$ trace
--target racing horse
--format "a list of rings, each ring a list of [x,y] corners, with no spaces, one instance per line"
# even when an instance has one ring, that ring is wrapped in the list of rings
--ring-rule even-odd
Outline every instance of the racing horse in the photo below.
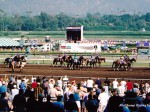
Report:
[[[124,70],[128,71],[126,70],[130,69],[128,70],[132,71],[131,66],[133,62],[136,62],[136,60],[137,59],[134,58],[130,59],[124,60],[124,62],[120,64],[120,68],[119,66],[120,70],[123,65]]]
[[[120,64],[120,60],[119,59],[114,61],[113,60],[112,67],[114,71],[116,70],[119,70]]]
[[[132,63],[137,61],[136,60],[135,58],[131,58],[133,59],[124,60],[122,63],[119,59],[114,61],[113,60],[112,68],[115,70],[113,71],[118,70],[118,71],[121,70],[122,66],[124,69],[125,70],[130,69],[130,71],[132,71],[131,66]]]
[[[90,68],[94,68],[96,65],[96,59],[94,57],[93,59],[89,58],[87,60],[87,66],[90,65]]]
[[[106,62],[105,58],[101,58],[98,56],[95,57],[96,63],[98,63],[99,67],[100,67],[102,62]]]
[[[24,56],[19,57],[21,56],[17,57],[16,55],[12,60],[11,65],[12,71],[13,73],[15,68],[20,68],[20,72],[23,72],[23,68],[26,64],[26,61]]]
[[[69,67],[69,68],[74,70],[77,69],[82,69],[81,66],[80,60],[81,61],[80,59],[79,61],[80,58],[76,60],[73,59],[71,55],[68,57],[68,62],[67,67]]]
[[[86,61],[84,57],[81,55],[78,60],[80,64],[80,66],[83,66],[81,67],[86,66],[85,60]]]
[[[5,68],[10,68],[11,66],[12,59],[13,58],[9,57],[4,60],[4,65],[7,67]]]
[[[60,63],[60,67],[62,67],[63,63],[65,66],[64,62],[68,61],[67,60],[66,61],[67,57],[65,54],[62,58],[54,58],[53,63],[53,67],[56,66],[57,66],[58,62]]]

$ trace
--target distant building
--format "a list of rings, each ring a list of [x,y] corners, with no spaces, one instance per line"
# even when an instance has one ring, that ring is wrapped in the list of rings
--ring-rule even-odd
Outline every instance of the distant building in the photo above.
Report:
[[[6,47],[10,47],[8,48],[15,47],[20,47],[20,43],[10,38],[0,38],[0,47],[4,47],[2,48]]]

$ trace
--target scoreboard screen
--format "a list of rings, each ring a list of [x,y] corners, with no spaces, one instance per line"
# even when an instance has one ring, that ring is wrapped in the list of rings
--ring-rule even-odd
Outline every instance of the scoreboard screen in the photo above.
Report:
[[[83,26],[79,27],[68,27],[66,28],[66,32],[67,40],[70,41],[74,41],[74,42],[78,41],[82,41],[83,35]]]

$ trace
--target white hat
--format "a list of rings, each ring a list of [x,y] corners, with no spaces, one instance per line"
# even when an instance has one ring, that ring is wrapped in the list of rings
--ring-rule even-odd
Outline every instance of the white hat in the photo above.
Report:
[[[12,86],[15,88],[18,86],[14,85]]]

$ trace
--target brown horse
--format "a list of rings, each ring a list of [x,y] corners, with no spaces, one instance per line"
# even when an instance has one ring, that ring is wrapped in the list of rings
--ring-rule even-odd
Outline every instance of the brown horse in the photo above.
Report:
[[[17,58],[15,57],[13,58],[11,64],[12,71],[13,73],[15,68],[20,68],[20,72],[23,72],[23,68],[26,64],[26,61],[24,56],[20,56],[22,57],[16,57],[19,58],[17,60],[19,61],[15,61],[14,58]]]
[[[133,58],[131,59],[126,60],[122,63],[121,63],[119,68],[121,69],[122,65],[124,69],[122,69],[127,71],[129,69],[131,71],[132,71],[131,66],[132,63],[137,61],[135,60],[137,59]]]
[[[98,62],[99,67],[100,67],[102,62],[106,62],[105,58],[101,58],[97,56],[95,58],[97,64]]]
[[[114,70],[115,72],[115,70],[119,70],[120,64],[120,60],[115,60],[114,62],[113,60],[112,67]]]
[[[128,68],[131,72],[132,71],[131,66],[132,63],[137,61],[136,60],[135,58],[131,58],[133,59],[124,60],[122,63],[121,60],[115,60],[112,65],[112,69],[113,67],[114,71],[117,70],[118,70],[118,71],[122,69],[123,66],[123,70],[128,70]]]

